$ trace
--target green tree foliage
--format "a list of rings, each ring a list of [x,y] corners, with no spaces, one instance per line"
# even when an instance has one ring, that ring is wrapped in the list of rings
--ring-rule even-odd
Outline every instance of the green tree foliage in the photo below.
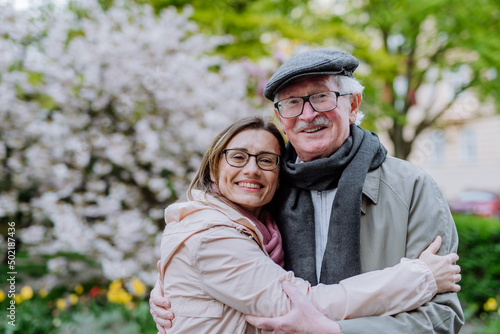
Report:
[[[491,0],[467,1],[431,0],[415,1],[372,0],[356,10],[359,16],[368,14],[366,23],[357,25],[368,34],[381,41],[378,47],[371,45],[360,55],[371,67],[370,81],[376,89],[372,102],[368,107],[369,114],[390,117],[393,121],[389,133],[395,147],[395,155],[404,158],[408,156],[415,138],[424,130],[435,124],[441,115],[457,102],[458,97],[466,92],[472,92],[481,98],[492,97],[498,103],[500,99],[498,92],[500,85],[498,78],[500,70],[500,44],[499,31],[500,9],[498,2]],[[445,80],[451,87],[451,96],[446,98],[445,103],[437,110],[435,101],[444,98],[438,94],[427,94],[427,104],[421,101],[423,116],[418,122],[409,125],[407,117],[417,102],[416,92],[425,85],[433,87],[435,92],[437,84]],[[398,90],[396,81],[400,82]]]
[[[234,38],[233,44],[221,46],[218,50],[232,58],[238,58],[247,57],[254,60],[265,56],[272,55],[276,50],[276,45],[272,43],[280,39],[287,39],[301,43],[315,45],[321,45],[327,40],[335,37],[342,38],[353,34],[351,28],[343,25],[341,19],[322,18],[316,15],[314,9],[309,6],[309,0],[215,0],[211,1],[199,0],[136,0],[151,3],[159,12],[163,7],[174,6],[180,9],[188,5],[196,9],[192,17],[202,28],[205,33],[222,34],[231,34]]]
[[[500,85],[500,36],[499,32],[500,8],[497,0],[423,0],[419,1],[403,0],[239,0],[141,0],[153,4],[157,10],[167,6],[183,7],[190,4],[195,10],[193,17],[208,33],[234,35],[234,42],[217,49],[232,58],[248,57],[253,60],[275,54],[279,41],[288,40],[291,46],[290,55],[297,52],[298,47],[331,47],[351,51],[364,65],[356,72],[366,87],[363,110],[367,112],[367,127],[375,128],[375,119],[385,119],[384,126],[377,122],[378,130],[387,130],[394,145],[394,155],[407,159],[415,139],[426,129],[435,125],[445,111],[461,103],[459,97],[471,93],[482,99],[490,97],[498,104]],[[407,118],[415,109],[418,101],[420,120],[410,123]],[[436,87],[443,82],[447,82],[449,95],[445,96]],[[424,86],[429,92],[418,100],[418,93]],[[442,102],[436,111],[436,101]],[[473,108],[462,104],[461,109]]]

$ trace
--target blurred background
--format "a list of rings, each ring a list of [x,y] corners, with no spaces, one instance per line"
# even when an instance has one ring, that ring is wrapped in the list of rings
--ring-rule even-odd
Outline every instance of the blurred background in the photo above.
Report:
[[[305,49],[325,47],[349,51],[361,61],[356,73],[365,88],[362,110],[366,115],[362,126],[378,133],[390,154],[421,166],[432,175],[451,204],[460,238],[459,252],[463,278],[459,295],[468,323],[461,333],[500,333],[500,108],[500,5],[497,0],[308,0],[162,0],[0,1],[0,279],[1,333],[157,333],[146,302],[155,280],[164,208],[183,196],[210,140],[229,123],[245,116],[256,114],[273,117],[272,104],[261,96],[265,83],[282,62]]]

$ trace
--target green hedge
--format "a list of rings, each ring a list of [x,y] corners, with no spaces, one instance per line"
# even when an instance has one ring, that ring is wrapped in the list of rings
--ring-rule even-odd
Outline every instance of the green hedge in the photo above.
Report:
[[[460,259],[458,263],[461,267],[462,271],[462,280],[460,283],[462,289],[458,294],[467,317],[484,317],[486,312],[484,309],[484,305],[487,300],[491,298],[495,299],[500,303],[500,219],[489,219],[466,215],[455,215],[455,221],[459,236],[459,245],[458,252]],[[498,312],[498,305],[496,310],[489,312]]]

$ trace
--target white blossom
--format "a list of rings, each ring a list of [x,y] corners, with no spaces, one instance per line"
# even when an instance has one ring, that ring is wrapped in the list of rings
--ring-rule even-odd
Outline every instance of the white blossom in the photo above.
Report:
[[[46,231],[46,227],[44,226],[37,225],[33,225],[28,227],[21,230],[20,236],[23,243],[32,244],[36,244],[41,243],[43,239]]]
[[[216,134],[231,122],[253,113],[246,98],[248,75],[243,64],[230,62],[212,54],[216,47],[232,40],[226,36],[207,36],[199,33],[196,24],[189,20],[193,10],[188,6],[182,12],[170,7],[155,15],[151,7],[116,1],[113,7],[105,11],[94,1],[72,1],[88,14],[79,15],[67,8],[45,6],[25,11],[14,10],[8,2],[0,5],[0,176],[5,182],[0,183],[0,218],[23,216],[18,226],[29,226],[19,231],[22,247],[28,249],[34,258],[44,254],[55,256],[47,264],[50,274],[37,280],[37,284],[52,287],[69,278],[82,280],[99,273],[81,261],[70,264],[60,253],[77,253],[100,265],[100,275],[112,279],[136,275],[150,284],[154,284],[161,237],[163,208],[183,195],[208,145]]]

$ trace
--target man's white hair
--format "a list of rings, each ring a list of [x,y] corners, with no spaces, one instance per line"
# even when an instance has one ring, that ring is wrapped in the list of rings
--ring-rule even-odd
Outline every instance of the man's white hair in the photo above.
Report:
[[[326,76],[322,76],[326,79],[326,84],[330,86],[336,86],[343,93],[347,92],[356,93],[362,94],[364,90],[364,86],[355,78],[342,75],[330,75]],[[358,126],[362,121],[365,115],[361,110],[358,110],[357,117],[355,122]],[[276,102],[280,99],[279,96],[279,92],[284,89],[282,88],[274,95],[274,102]],[[309,76],[298,80],[308,80],[306,79],[314,76]],[[350,98],[354,98],[351,95]]]
[[[342,93],[346,92],[357,93],[362,94],[364,90],[364,86],[355,78],[342,75],[332,75],[328,77],[328,81],[335,84]],[[362,121],[365,115],[361,110],[358,110],[357,117],[355,122],[358,126]]]

